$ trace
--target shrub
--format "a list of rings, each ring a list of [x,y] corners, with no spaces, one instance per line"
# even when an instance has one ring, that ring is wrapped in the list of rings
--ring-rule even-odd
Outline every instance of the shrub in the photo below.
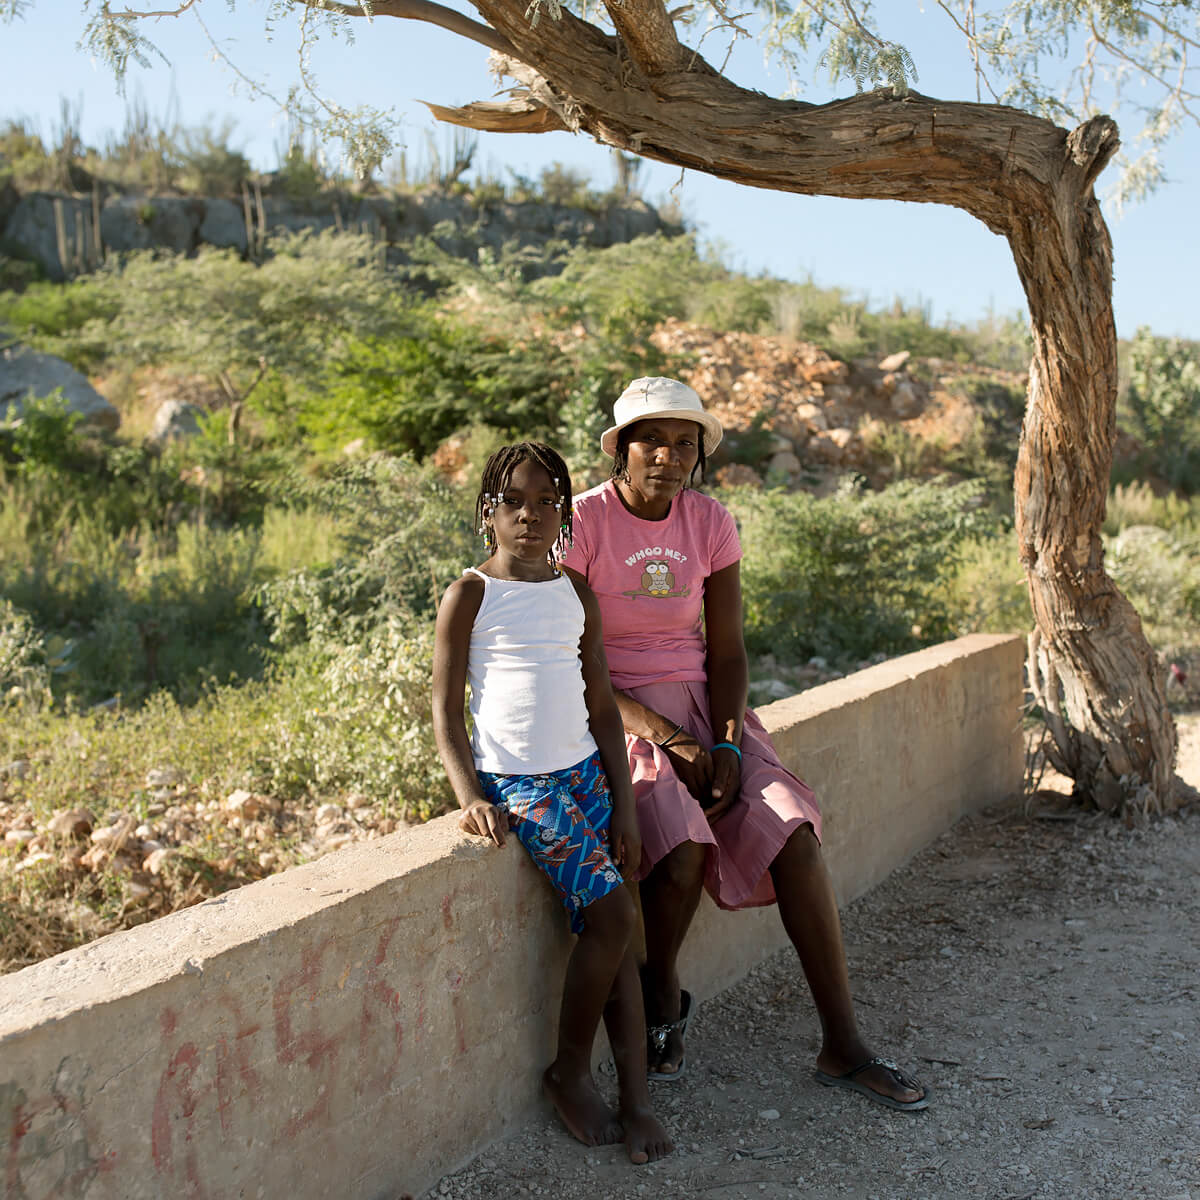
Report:
[[[1179,340],[1155,337],[1147,327],[1137,330],[1130,351],[1130,382],[1126,396],[1136,431],[1146,446],[1151,464],[1167,483],[1190,493],[1200,491],[1200,356],[1195,347]]]
[[[880,651],[896,654],[955,634],[955,614],[950,588],[964,536],[995,528],[997,518],[980,507],[977,484],[945,486],[905,481],[877,494],[847,488],[824,500],[802,493],[733,489],[722,496],[739,521],[744,549],[743,586],[747,648],[753,653],[785,653],[804,658],[817,655],[836,661],[858,661]]]
[[[6,708],[21,705],[41,706],[47,703],[50,697],[50,677],[45,644],[29,614],[17,608],[8,599],[0,598],[0,713]]]
[[[325,446],[366,434],[372,445],[393,453],[412,453],[422,458],[461,426],[478,423],[527,436],[551,426],[567,385],[568,365],[551,346],[532,339],[519,344],[485,331],[452,314],[441,313],[430,303],[408,308],[403,332],[385,338],[349,339],[328,365],[323,390],[309,394],[300,419],[319,445]]]

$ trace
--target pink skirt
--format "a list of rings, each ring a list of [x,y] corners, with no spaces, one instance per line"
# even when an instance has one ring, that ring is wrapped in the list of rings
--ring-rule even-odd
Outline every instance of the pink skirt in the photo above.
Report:
[[[808,822],[819,840],[822,821],[813,791],[783,766],[761,721],[747,708],[741,745],[742,753],[740,800],[710,826],[701,806],[675,772],[668,755],[654,743],[628,734],[626,739],[643,847],[642,864],[635,877],[640,880],[671,850],[687,840],[708,846],[704,886],[720,908],[731,909],[769,905],[777,899],[768,868],[794,830]],[[707,686],[703,680],[647,684],[622,690],[642,704],[688,730],[704,744],[712,745]]]

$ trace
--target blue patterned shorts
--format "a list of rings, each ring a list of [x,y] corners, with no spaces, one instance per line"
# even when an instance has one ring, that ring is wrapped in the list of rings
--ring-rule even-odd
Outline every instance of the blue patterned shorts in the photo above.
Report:
[[[509,826],[548,877],[569,913],[572,931],[579,933],[583,927],[583,909],[621,886],[623,878],[608,853],[612,798],[598,751],[573,767],[554,772],[521,776],[477,772],[486,799],[509,812]]]

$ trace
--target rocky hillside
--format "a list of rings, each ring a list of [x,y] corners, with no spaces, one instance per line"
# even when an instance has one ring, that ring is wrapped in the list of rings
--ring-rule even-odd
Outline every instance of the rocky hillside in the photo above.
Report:
[[[108,253],[152,248],[187,254],[207,245],[252,255],[271,234],[304,230],[344,229],[369,234],[384,246],[392,263],[406,261],[400,244],[420,235],[431,235],[448,253],[471,257],[483,246],[497,249],[511,241],[522,247],[539,247],[554,239],[603,247],[657,232],[683,232],[642,201],[630,199],[593,210],[539,202],[477,201],[470,195],[430,191],[367,196],[329,193],[304,203],[248,190],[240,200],[186,196],[147,196],[29,192],[22,194],[10,185],[0,186],[0,254],[37,263],[49,279],[62,280],[95,268]]]

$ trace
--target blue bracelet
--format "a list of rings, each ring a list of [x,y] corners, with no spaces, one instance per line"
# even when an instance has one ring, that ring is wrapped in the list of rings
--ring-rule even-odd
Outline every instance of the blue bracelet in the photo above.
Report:
[[[732,743],[728,742],[720,742],[713,745],[711,749],[715,750],[719,748],[727,748],[732,750],[736,753],[740,763],[742,759],[742,752],[740,748]]]

